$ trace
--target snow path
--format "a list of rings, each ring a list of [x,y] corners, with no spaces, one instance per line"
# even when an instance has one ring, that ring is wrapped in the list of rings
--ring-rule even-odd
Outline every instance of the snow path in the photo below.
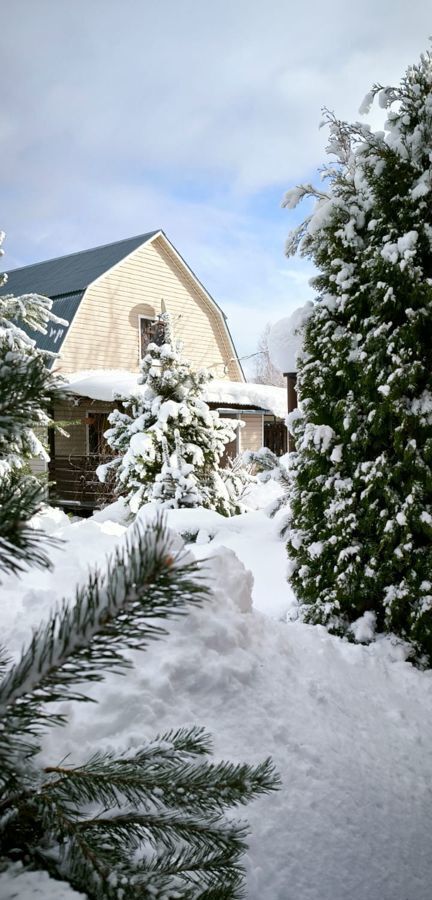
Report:
[[[190,530],[201,528],[201,537],[220,525],[212,542],[193,545],[198,556],[208,556],[214,591],[212,602],[170,625],[170,636],[136,657],[137,667],[124,677],[110,677],[92,690],[99,706],[72,706],[69,727],[49,733],[44,751],[46,761],[54,762],[70,752],[70,761],[86,757],[97,748],[139,746],[143,737],[173,726],[199,723],[214,734],[216,756],[256,761],[271,753],[284,782],[280,792],[260,799],[239,814],[248,818],[252,829],[248,859],[248,900],[429,900],[432,865],[430,826],[432,802],[432,674],[418,672],[402,660],[400,652],[385,639],[368,648],[350,645],[328,635],[322,628],[284,622],[250,608],[251,579],[233,553],[233,548],[256,573],[255,604],[278,617],[291,602],[284,579],[286,563],[284,543],[277,540],[275,523],[259,512],[221,522],[193,510],[188,513]],[[55,596],[60,596],[92,558],[99,561],[124,535],[124,525],[103,518],[72,525],[59,514],[55,525],[68,541],[67,548],[55,552],[56,569],[53,574],[31,572],[20,581],[10,578],[4,586],[9,598],[1,613],[5,631],[14,628],[14,652]]]

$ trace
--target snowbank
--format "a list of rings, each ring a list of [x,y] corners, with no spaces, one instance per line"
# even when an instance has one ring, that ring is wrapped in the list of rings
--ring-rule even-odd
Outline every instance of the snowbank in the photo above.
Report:
[[[0,872],[0,900],[86,900],[86,895],[79,893],[72,889],[68,883],[52,878],[44,871],[38,871],[34,872],[25,870],[21,863],[15,863],[4,872]]]
[[[224,406],[256,406],[266,410],[278,417],[285,418],[287,411],[287,401],[286,392],[284,388],[245,382],[234,382],[222,380],[214,380],[205,388],[204,399],[210,403],[218,403]],[[68,375],[65,387],[68,392],[103,401],[113,401],[116,395],[128,396],[133,393],[139,393],[142,388],[137,382],[138,374],[120,370],[78,371]]]
[[[303,339],[303,329],[313,309],[313,303],[310,301],[298,308],[288,317],[283,318],[273,325],[268,338],[268,346],[270,359],[274,366],[283,373],[293,373],[297,371],[297,358],[302,349]]]
[[[429,900],[432,871],[430,824],[432,797],[432,676],[404,663],[402,650],[385,639],[367,646],[352,645],[328,635],[325,629],[286,621],[286,612],[294,602],[285,580],[286,559],[284,542],[278,538],[278,523],[257,511],[228,520],[203,510],[173,510],[168,524],[202,539],[189,545],[194,554],[205,563],[213,591],[212,602],[169,624],[170,635],[135,657],[136,667],[122,677],[111,676],[91,689],[99,704],[72,704],[67,728],[50,730],[44,745],[43,762],[80,761],[97,749],[138,747],[144,738],[167,728],[199,722],[214,735],[216,757],[257,761],[271,753],[283,780],[279,793],[258,799],[243,812],[253,827],[247,860],[249,900]],[[52,573],[31,571],[19,580],[11,576],[4,580],[0,610],[2,640],[15,654],[65,586],[84,579],[88,563],[103,564],[104,555],[125,540],[124,508],[119,503],[90,519],[73,523],[63,514],[47,510],[38,522],[66,542],[52,554],[56,566]]]

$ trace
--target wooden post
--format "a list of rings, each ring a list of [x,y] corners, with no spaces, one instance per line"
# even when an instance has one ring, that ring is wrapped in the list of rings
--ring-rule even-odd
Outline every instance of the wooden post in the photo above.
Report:
[[[283,373],[287,380],[287,398],[288,414],[297,408],[297,394],[296,390],[297,376],[295,372]],[[293,438],[288,429],[287,443],[288,447],[288,452],[295,450],[295,443]]]

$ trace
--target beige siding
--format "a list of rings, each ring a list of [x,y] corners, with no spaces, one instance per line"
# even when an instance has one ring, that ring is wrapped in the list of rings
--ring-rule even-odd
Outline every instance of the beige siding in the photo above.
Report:
[[[88,288],[64,343],[58,369],[64,373],[86,369],[110,368],[137,371],[139,366],[139,315],[154,316],[161,312],[162,300],[172,317],[176,338],[183,342],[183,353],[195,368],[206,367],[218,377],[236,381],[243,380],[238,362],[232,360],[233,353],[222,315],[198,286],[162,237],[141,247]]]
[[[40,457],[36,457],[29,461],[29,468],[32,475],[38,476],[46,473],[48,468],[47,462]]]
[[[263,414],[252,414],[250,415],[241,415],[240,418],[245,424],[240,430],[240,451],[249,450],[259,450],[263,445]]]

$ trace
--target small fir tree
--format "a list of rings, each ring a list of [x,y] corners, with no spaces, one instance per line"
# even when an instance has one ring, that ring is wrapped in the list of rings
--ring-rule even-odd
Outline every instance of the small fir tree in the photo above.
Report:
[[[166,338],[160,347],[151,342],[142,361],[139,382],[143,388],[133,396],[119,398],[124,411],[116,410],[108,416],[111,427],[105,434],[108,444],[118,456],[115,460],[98,468],[98,474],[102,481],[110,469],[115,469],[117,490],[124,495],[134,512],[149,501],[155,501],[163,506],[202,506],[229,515],[238,511],[238,504],[220,474],[221,462],[227,443],[235,439],[235,434],[229,421],[221,419],[216,411],[211,411],[203,396],[205,388],[212,376],[205,370],[194,371],[189,363],[183,360],[171,334],[169,315],[161,316]]]
[[[368,125],[343,123],[326,111],[325,119],[330,130],[329,152],[335,159],[323,171],[330,184],[327,193],[305,184],[287,193],[285,205],[291,208],[304,197],[316,197],[316,210],[290,235],[288,256],[298,250],[316,263],[320,274],[314,279],[318,300],[305,327],[304,348],[298,371],[299,412],[291,423],[297,450],[292,458],[291,529],[288,548],[292,559],[292,583],[303,605],[306,621],[325,623],[338,632],[350,631],[350,624],[367,612],[381,630],[387,630],[411,641],[432,662],[432,208],[430,201],[432,185],[432,55],[426,52],[419,65],[410,68],[398,88],[374,86],[362,107],[365,112],[377,95],[381,107],[388,108],[386,131],[372,131]]]
[[[39,510],[45,499],[45,491],[40,482],[26,471],[26,463],[35,456],[48,457],[34,430],[50,424],[50,409],[54,401],[61,396],[59,380],[51,373],[47,365],[53,355],[39,351],[24,329],[45,334],[49,323],[68,324],[52,314],[52,300],[32,293],[17,298],[7,293],[0,295],[0,548],[0,568],[19,571],[28,563],[44,566],[50,563],[41,543],[41,533],[27,525],[28,520]],[[6,285],[7,277],[0,275],[0,289]],[[3,253],[1,246],[5,235],[0,232],[0,257]]]

